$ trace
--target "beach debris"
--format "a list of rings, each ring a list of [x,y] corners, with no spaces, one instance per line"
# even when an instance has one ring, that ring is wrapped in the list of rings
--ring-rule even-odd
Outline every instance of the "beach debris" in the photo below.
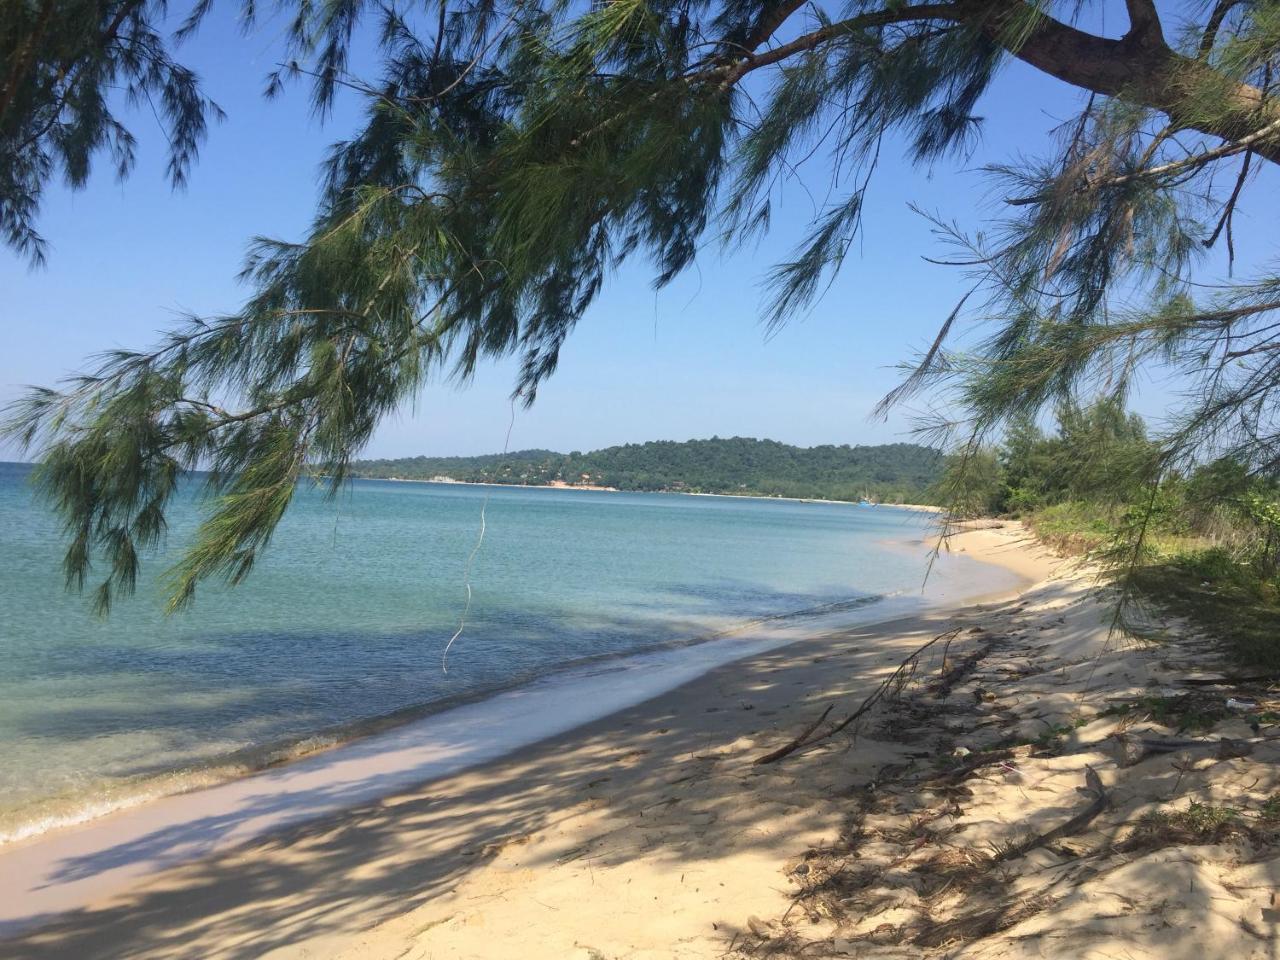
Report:
[[[1140,762],[1148,756],[1150,752],[1139,738],[1123,732],[1118,732],[1108,739],[1108,746],[1119,767],[1125,768],[1133,766]]]
[[[1022,771],[1017,768],[1016,765],[1009,761],[1004,761],[997,764],[997,769],[1008,777],[1021,781],[1026,779]]]
[[[1254,750],[1254,741],[1245,739],[1236,739],[1224,737],[1218,743],[1218,748],[1216,754],[1217,759],[1221,760],[1242,758],[1251,755]]]
[[[1250,756],[1256,745],[1277,740],[1275,736],[1259,736],[1250,738],[1182,739],[1140,738],[1124,732],[1118,732],[1109,737],[1111,752],[1121,767],[1133,766],[1152,753],[1173,753],[1201,749],[1214,751],[1219,760]]]
[[[1034,849],[1079,832],[1087,826],[1106,808],[1109,798],[1100,778],[1092,766],[1086,765],[1084,792],[1091,794],[1093,798],[1087,807],[1078,814],[1056,828],[1011,845],[1000,851],[994,859],[998,862],[1012,860],[1022,856]]]
[[[952,943],[966,942],[986,937],[1011,927],[1043,911],[1055,902],[1054,898],[1046,896],[1037,896],[1000,904],[993,908],[981,910],[942,922],[929,924],[909,936],[909,942],[917,946],[930,947],[940,947]]]
[[[508,846],[526,844],[533,838],[532,832],[522,834],[513,834],[501,837],[482,845],[477,849],[473,849],[469,851],[464,851],[464,855],[487,857],[493,857],[500,853]]]
[[[880,944],[892,944],[900,942],[902,938],[901,933],[897,927],[890,923],[882,923],[872,930],[867,938],[870,942]]]
[[[1255,674],[1244,676],[1224,676],[1220,675],[1207,677],[1199,676],[1186,676],[1178,678],[1176,682],[1185,686],[1236,686],[1249,683],[1264,683],[1275,679],[1273,674]]]
[[[767,940],[772,939],[775,934],[775,924],[772,922],[766,922],[754,915],[747,917],[747,925],[752,934],[762,940]]]
[[[978,664],[988,656],[995,644],[988,642],[957,663],[951,664],[944,652],[942,672],[938,678],[929,688],[929,692],[938,699],[945,699],[957,685],[977,668]]]
[[[1211,665],[1184,687],[1175,675],[1189,668],[1136,648],[1122,652],[1133,660],[1092,673],[1075,669],[1089,658],[1059,656],[1059,638],[1039,639],[1035,625],[1007,617],[988,621],[984,635],[973,639],[968,624],[948,638],[941,634],[927,661],[917,652],[838,725],[826,711],[787,746],[793,755],[878,707],[869,749],[894,751],[869,783],[835,794],[853,799],[852,828],[788,864],[784,872],[796,891],[790,908],[736,955],[745,957],[858,956],[894,958],[946,956],[960,945],[1011,935],[1034,939],[1043,930],[1066,933],[1093,897],[1116,897],[1115,913],[1091,912],[1104,936],[1123,942],[1129,927],[1101,925],[1138,913],[1159,921],[1164,905],[1102,879],[1149,855],[1158,881],[1189,871],[1184,905],[1198,909],[1204,883],[1217,883],[1233,894],[1270,881],[1252,857],[1280,852],[1280,775],[1271,768],[1280,735],[1261,736],[1260,725],[1280,708],[1280,689],[1220,676]],[[1000,650],[947,689],[978,645]],[[1211,847],[1185,860],[1161,849],[1182,845]],[[1038,810],[1020,834],[1013,816],[1029,804]],[[1099,750],[1115,756],[1118,769],[1102,768],[1096,758]],[[1047,910],[1054,914],[1010,933],[1010,928]],[[1216,880],[1218,869],[1247,871],[1239,877]],[[1154,756],[1157,761],[1134,771],[1124,769]],[[795,763],[829,761],[800,753]],[[1068,714],[1063,694],[1074,694]]]

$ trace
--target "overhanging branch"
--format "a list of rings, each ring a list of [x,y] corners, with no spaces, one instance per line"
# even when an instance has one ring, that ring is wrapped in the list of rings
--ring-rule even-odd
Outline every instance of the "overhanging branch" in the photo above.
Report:
[[[897,24],[937,21],[968,24],[1018,59],[1072,86],[1163,112],[1180,126],[1222,139],[1228,152],[1235,153],[1247,146],[1264,159],[1280,164],[1280,109],[1259,87],[1229,80],[1201,59],[1188,58],[1166,46],[1157,13],[1149,0],[1127,0],[1132,30],[1119,40],[1093,35],[1054,18],[1020,0],[960,0],[956,3],[922,4],[869,11],[807,33],[764,52],[738,57],[723,55],[685,78],[692,82],[719,78],[721,89],[732,86],[753,71],[811,51],[859,31]],[[1191,104],[1187,90],[1224,89],[1218,112],[1207,117],[1202,104]],[[762,22],[761,45],[782,25],[771,18]],[[801,7],[787,3],[777,11],[792,14]]]

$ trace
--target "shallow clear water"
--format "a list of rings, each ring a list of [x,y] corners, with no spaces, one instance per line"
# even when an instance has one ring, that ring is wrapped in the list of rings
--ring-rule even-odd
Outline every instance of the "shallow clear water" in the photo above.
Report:
[[[208,586],[188,613],[165,617],[158,578],[166,558],[150,561],[136,599],[118,604],[107,622],[94,618],[85,600],[62,590],[58,520],[31,495],[27,466],[0,463],[0,837],[20,835],[59,807],[64,821],[87,803],[108,804],[138,785],[225,767],[228,754],[251,766],[264,760],[253,752],[388,714],[494,690],[594,657],[616,656],[701,638],[758,619],[919,589],[924,570],[924,515],[896,509],[745,499],[360,481],[335,502],[309,490],[300,494],[267,553],[246,585],[232,590]],[[486,500],[486,536],[472,568],[472,610],[443,672],[441,657],[465,604],[463,574]],[[170,546],[175,553],[200,518],[195,500],[187,497],[171,517]]]

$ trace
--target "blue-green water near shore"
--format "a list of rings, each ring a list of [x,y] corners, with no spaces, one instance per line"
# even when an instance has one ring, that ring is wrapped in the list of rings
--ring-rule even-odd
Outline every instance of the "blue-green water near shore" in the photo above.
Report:
[[[22,836],[151,795],[230,775],[358,731],[371,720],[494,691],[593,658],[619,656],[706,637],[766,617],[788,616],[829,604],[876,607],[876,597],[918,590],[925,569],[925,516],[905,510],[751,499],[358,481],[334,501],[304,489],[248,583],[238,588],[204,587],[189,613],[165,616],[159,575],[168,563],[164,556],[149,561],[135,599],[118,604],[107,621],[93,617],[87,601],[62,589],[59,522],[31,493],[28,466],[0,463],[0,839]],[[485,497],[488,529],[470,576],[475,599],[443,672],[441,656],[463,610],[465,560],[475,544]],[[170,522],[170,559],[199,522],[198,503],[190,496],[177,504]]]

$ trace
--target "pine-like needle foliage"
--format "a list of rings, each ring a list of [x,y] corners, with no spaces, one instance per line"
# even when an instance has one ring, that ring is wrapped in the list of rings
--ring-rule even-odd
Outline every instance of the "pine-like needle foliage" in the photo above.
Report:
[[[325,0],[297,4],[290,34],[299,59],[272,79],[272,88],[306,74],[322,113],[340,87],[354,88],[368,100],[367,120],[357,135],[333,148],[315,224],[301,242],[255,241],[244,274],[254,294],[233,316],[191,320],[152,353],[112,353],[95,372],[58,391],[36,390],[13,410],[9,430],[41,454],[40,482],[68,522],[68,582],[80,586],[98,556],[108,562],[98,606],[133,587],[140,555],[162,535],[164,511],[182,472],[207,466],[213,507],[192,549],[173,572],[173,603],[184,604],[204,577],[244,578],[270,537],[301,477],[321,473],[334,487],[382,417],[410,400],[429,376],[468,376],[484,358],[515,354],[523,359],[516,392],[528,403],[558,362],[560,348],[616,266],[631,257],[647,258],[660,285],[682,272],[709,237],[739,243],[768,227],[776,182],[817,149],[831,160],[837,199],[819,213],[801,249],[769,275],[768,320],[781,323],[821,291],[850,248],[886,133],[905,138],[911,161],[933,163],[966,150],[981,130],[975,106],[1010,55],[1098,95],[1051,162],[999,172],[1022,213],[977,255],[1001,330],[977,359],[949,355],[942,338],[912,383],[956,377],[978,433],[1075,387],[1108,357],[1124,356],[1130,370],[1157,351],[1165,359],[1225,349],[1261,368],[1280,361],[1264,331],[1277,280],[1232,287],[1214,306],[1197,304],[1180,278],[1206,241],[1228,238],[1239,189],[1222,199],[1210,179],[1217,164],[1270,164],[1280,157],[1280,120],[1269,91],[1279,8],[1274,3],[1225,2],[1201,14],[1196,32],[1169,43],[1151,4],[1130,0],[1133,29],[1122,41],[1093,36],[1074,26],[1093,14],[1089,4],[1063,4],[1060,12],[1019,2],[891,3],[855,0],[842,8],[737,0],[606,0],[586,6],[546,0],[436,0],[422,5]],[[1254,401],[1260,451],[1267,404],[1233,369],[1215,384],[1219,401],[1186,432],[1196,442]],[[377,26],[383,76],[360,79],[347,70],[347,49],[361,24]],[[1116,290],[1150,292],[1156,308],[1121,313],[1111,302]],[[31,18],[8,42],[12,48],[45,50]],[[1224,222],[1211,238],[1196,223],[1207,211]],[[9,124],[27,129],[31,110],[23,106]],[[9,202],[25,225],[35,210]]]
[[[1145,533],[1160,504],[1160,486],[1222,457],[1265,484],[1280,478],[1280,280],[1271,251],[1248,251],[1258,273],[1238,278],[1233,219],[1246,198],[1265,200],[1275,181],[1280,125],[1273,89],[1280,51],[1280,4],[1220,2],[1180,34],[1176,64],[1186,93],[1176,108],[1135,102],[1133,97],[1091,98],[1083,112],[1057,130],[1056,150],[1044,159],[990,168],[991,181],[1011,213],[975,237],[936,219],[937,234],[957,251],[953,263],[973,274],[974,288],[968,307],[988,333],[977,349],[950,352],[941,346],[912,368],[898,397],[926,390],[956,401],[947,414],[922,425],[934,440],[958,427],[973,452],[1047,409],[1097,397],[1121,406],[1140,376],[1155,374],[1180,386],[1184,401],[1163,420],[1153,455],[1140,473],[1147,491],[1135,497],[1131,521],[1101,556],[1123,577],[1136,572],[1146,552]],[[1170,48],[1151,9],[1130,3],[1135,25],[1126,42]],[[1230,117],[1247,102],[1250,119]]]
[[[60,171],[67,184],[76,189],[86,184],[94,154],[107,153],[118,176],[127,176],[135,160],[135,138],[119,118],[120,106],[145,108],[163,127],[169,143],[167,174],[175,187],[184,184],[210,122],[221,118],[219,107],[202,94],[196,75],[173,58],[173,41],[156,26],[166,16],[165,0],[7,0],[0,8],[0,240],[38,264],[45,258],[45,244],[34,225],[42,194],[49,181]],[[205,1],[197,5],[177,31],[178,39],[196,28],[209,6]]]

